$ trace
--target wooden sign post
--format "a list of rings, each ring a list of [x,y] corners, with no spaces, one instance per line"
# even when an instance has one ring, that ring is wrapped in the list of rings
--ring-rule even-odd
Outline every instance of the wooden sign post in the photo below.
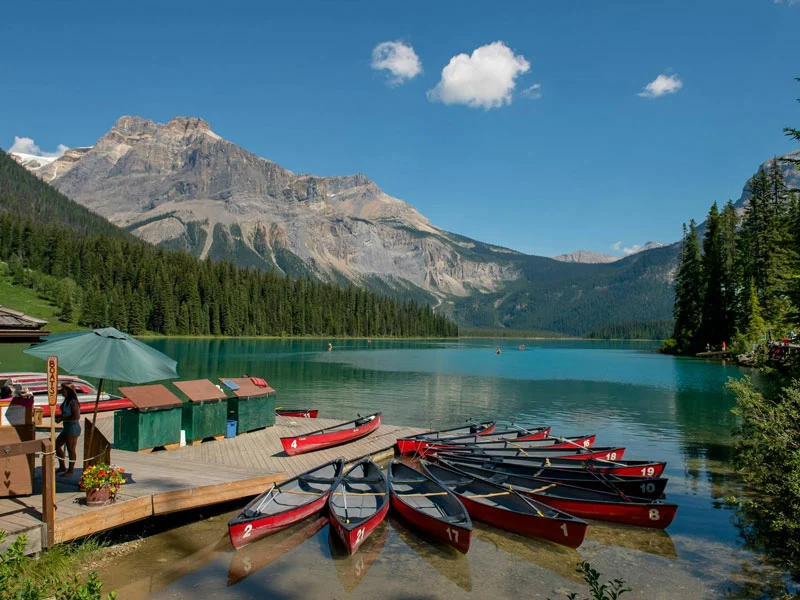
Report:
[[[58,356],[48,356],[46,369],[48,401],[50,410],[50,450],[52,453],[55,449],[55,424],[56,408],[58,396]],[[51,487],[52,491],[52,503],[55,507],[56,496],[55,475],[55,460],[51,460],[42,462],[43,470],[46,464],[50,464],[51,472],[49,475],[53,484]]]

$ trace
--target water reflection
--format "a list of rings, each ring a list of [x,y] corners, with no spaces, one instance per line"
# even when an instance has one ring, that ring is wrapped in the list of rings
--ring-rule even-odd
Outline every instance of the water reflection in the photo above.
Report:
[[[587,533],[587,539],[608,546],[622,547],[659,556],[676,560],[678,556],[676,548],[670,536],[666,530],[660,529],[633,527],[603,522],[591,521]]]
[[[468,557],[447,545],[428,542],[419,533],[409,529],[401,520],[391,519],[392,527],[399,537],[414,553],[425,561],[444,577],[466,592],[472,591],[472,583]]]
[[[473,538],[490,544],[500,556],[506,553],[514,555],[523,560],[552,572],[565,579],[579,582],[583,581],[575,569],[575,565],[582,560],[577,550],[504,531],[474,521],[473,526]],[[503,559],[497,557],[497,562]]]
[[[245,578],[257,572],[315,535],[330,522],[327,517],[322,516],[308,520],[255,542],[235,551],[231,558],[227,581],[227,586],[233,586]]]
[[[362,544],[354,555],[348,553],[330,527],[328,529],[328,539],[330,551],[336,573],[344,591],[352,592],[369,570],[371,566],[381,553],[389,533],[389,524],[384,521]]]

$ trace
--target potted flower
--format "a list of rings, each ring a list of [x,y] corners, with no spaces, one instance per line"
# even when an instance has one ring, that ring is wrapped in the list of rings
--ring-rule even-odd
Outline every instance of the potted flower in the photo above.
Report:
[[[116,496],[120,486],[125,483],[124,472],[124,468],[105,464],[97,464],[84,469],[79,484],[80,488],[86,491],[86,504],[89,506],[101,506],[115,501]]]

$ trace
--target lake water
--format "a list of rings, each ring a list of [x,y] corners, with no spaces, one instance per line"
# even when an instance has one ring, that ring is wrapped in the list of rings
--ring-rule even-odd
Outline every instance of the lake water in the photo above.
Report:
[[[722,387],[728,378],[742,376],[741,369],[716,363],[658,355],[655,343],[615,343],[568,341],[527,341],[523,352],[515,340],[471,340],[451,342],[334,341],[334,351],[327,352],[327,340],[187,339],[154,339],[147,342],[178,360],[181,378],[251,375],[264,376],[277,391],[279,406],[319,408],[321,417],[346,419],[382,409],[386,423],[439,428],[474,418],[551,425],[555,435],[598,433],[597,445],[625,445],[627,458],[667,460],[667,499],[680,505],[676,519],[666,532],[592,523],[586,541],[576,552],[476,524],[473,546],[466,557],[429,544],[392,518],[352,558],[337,556],[325,522],[307,522],[234,553],[221,543],[229,514],[176,528],[147,538],[136,551],[101,569],[107,585],[125,592],[121,598],[371,598],[563,598],[564,591],[581,591],[574,564],[586,559],[608,578],[623,577],[634,591],[625,598],[685,598],[756,597],[763,586],[783,584],[784,574],[745,546],[723,498],[742,493],[729,461],[732,455],[733,399]],[[2,369],[37,367],[27,359],[17,366],[5,350]]]

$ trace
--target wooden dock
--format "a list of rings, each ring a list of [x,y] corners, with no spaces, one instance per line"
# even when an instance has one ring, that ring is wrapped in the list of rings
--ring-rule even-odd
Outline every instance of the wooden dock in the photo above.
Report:
[[[296,435],[337,424],[342,420],[276,418],[276,426],[226,439],[147,454],[112,449],[113,464],[123,467],[132,480],[122,487],[115,503],[105,507],[88,507],[82,502],[84,494],[78,490],[79,467],[74,477],[57,479],[56,516],[52,539],[54,543],[65,542],[151,517],[255,496],[274,482],[278,482],[341,456],[350,462],[367,455],[379,458],[392,456],[397,438],[422,432],[420,428],[400,427],[383,424],[377,431],[360,440],[333,448],[293,457],[285,456],[279,437]],[[35,491],[33,496],[0,499],[0,528],[9,534],[0,549],[4,548],[23,532],[28,536],[28,553],[36,552],[47,546],[48,532],[42,521],[41,461],[37,459]],[[113,418],[109,415],[98,416],[98,428],[113,444]],[[78,442],[78,468],[82,463],[83,439]]]

